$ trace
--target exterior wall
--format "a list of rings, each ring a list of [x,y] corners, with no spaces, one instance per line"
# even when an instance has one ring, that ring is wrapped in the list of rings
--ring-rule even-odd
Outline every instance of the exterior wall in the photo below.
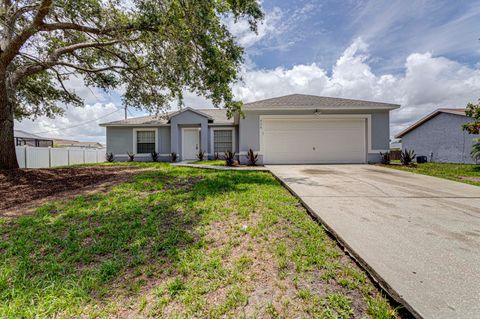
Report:
[[[246,154],[250,148],[259,154],[260,162],[262,162],[263,157],[260,151],[260,115],[311,115],[315,119],[314,110],[292,110],[278,111],[280,110],[270,111],[244,111],[246,118],[240,118],[239,131],[239,146],[240,162],[246,162]],[[375,151],[378,150],[384,151],[389,149],[389,138],[390,134],[389,119],[389,110],[340,110],[336,111],[326,110],[321,110],[321,115],[334,114],[367,114],[371,116],[371,149]],[[380,162],[380,156],[378,152],[372,152],[367,154],[367,162]],[[367,150],[369,141],[367,137]],[[368,131],[366,127],[366,132]]]
[[[208,140],[209,138],[208,153],[208,159],[214,159],[214,155],[213,148],[212,140],[213,130],[215,129],[234,128],[234,151],[238,156],[239,150],[239,126],[225,125],[226,126],[221,125],[223,126],[210,126]],[[221,156],[224,154],[218,154]]]
[[[133,147],[134,141],[134,130],[143,128],[148,129],[152,129],[152,127],[106,127],[107,153],[113,153],[116,161],[127,161],[128,157],[127,153],[134,151]],[[158,142],[156,151],[160,154],[160,161],[170,161],[170,126],[162,126],[160,127],[153,127],[153,129],[157,129]],[[142,154],[135,157],[135,161],[150,161],[152,157],[148,154],[146,155]]]
[[[470,155],[473,139],[480,137],[479,135],[471,135],[462,130],[462,125],[471,122],[471,119],[466,116],[444,113],[439,114],[408,133],[402,137],[402,149],[413,149],[417,156],[427,156],[429,161],[437,162],[460,163],[474,163]]]
[[[191,111],[186,111],[172,117],[170,121],[171,127],[171,152],[174,152],[178,154],[180,160],[182,160],[181,156],[182,148],[182,127],[201,127],[200,138],[200,145],[199,147],[203,150],[208,150],[209,131],[208,128],[208,118]]]

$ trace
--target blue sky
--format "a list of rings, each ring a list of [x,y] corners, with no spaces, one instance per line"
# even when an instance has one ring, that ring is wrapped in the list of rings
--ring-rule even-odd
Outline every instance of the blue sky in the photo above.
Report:
[[[317,1],[299,0],[297,1],[264,1],[263,5],[268,17],[275,15],[278,20],[274,22],[277,30],[248,49],[249,57],[259,68],[291,67],[297,64],[307,64],[315,62],[329,71],[339,56],[355,39],[360,38],[369,44],[369,52],[372,58],[370,64],[374,71],[389,72],[403,72],[405,58],[413,52],[430,52],[436,56],[443,56],[473,66],[478,63],[480,51],[480,1],[414,1],[377,1]]]
[[[306,0],[288,1],[263,0],[262,4],[265,14],[265,20],[259,27],[258,34],[253,34],[244,20],[236,24],[228,20],[227,24],[239,43],[245,47],[245,63],[242,69],[243,82],[234,85],[233,90],[238,99],[248,101],[292,93],[301,93],[365,99],[398,103],[402,105],[401,109],[392,113],[391,118],[392,135],[414,121],[438,107],[463,107],[467,102],[476,100],[480,95],[480,1],[416,1],[346,0],[310,1]],[[17,123],[17,128],[48,136],[61,136],[67,138],[104,141],[104,129],[98,127],[97,123],[122,118],[122,111],[109,114],[121,108],[120,92],[106,94],[98,90],[84,88],[79,79],[72,79],[71,84],[85,100],[87,104],[86,109],[68,109],[65,117],[54,120],[46,119]],[[211,107],[209,101],[187,93],[185,104],[194,108]],[[103,119],[72,129],[62,129],[99,117]],[[132,115],[140,115],[144,112],[131,110]]]

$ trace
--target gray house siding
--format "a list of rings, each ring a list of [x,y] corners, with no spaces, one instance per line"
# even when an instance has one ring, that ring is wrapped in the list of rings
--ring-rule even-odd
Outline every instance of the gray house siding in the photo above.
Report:
[[[195,120],[191,118],[189,119],[183,119],[180,124],[177,121],[175,130],[172,126],[146,127],[137,126],[127,127],[106,127],[107,152],[115,155],[115,161],[126,161],[128,158],[127,152],[134,152],[133,145],[134,130],[143,129],[157,129],[158,139],[157,151],[160,155],[160,161],[170,161],[170,154],[175,151],[181,161],[182,139],[182,128],[189,127],[196,127],[200,128],[202,124],[190,124]],[[213,148],[211,141],[212,128],[230,128],[234,127],[235,133],[235,148],[234,150],[237,154],[239,150],[239,130],[238,126],[227,125],[217,126],[209,126],[207,122],[207,129],[204,131],[200,130],[200,148],[205,151],[208,158],[213,159],[214,155],[212,152]],[[135,157],[135,161],[148,161],[152,159],[149,154],[142,154]],[[177,144],[177,148],[172,151],[172,141]],[[176,137],[172,137],[170,132],[177,132]],[[202,138],[202,132],[206,136],[206,140]],[[201,117],[199,120],[203,121],[206,118]]]
[[[473,139],[478,138],[480,135],[471,135],[462,130],[462,125],[471,122],[471,119],[465,116],[445,113],[440,113],[426,122],[406,134],[402,138],[402,149],[413,149],[418,156],[427,156],[429,161],[451,163],[474,163],[470,155]]]
[[[157,129],[158,139],[157,151],[160,155],[160,161],[170,161],[170,126],[152,127],[138,127],[106,127],[107,153],[113,153],[116,161],[126,161],[128,157],[127,153],[133,153],[134,151],[133,146],[134,142],[133,138],[135,129]],[[136,161],[147,161],[151,160],[151,156],[148,154],[143,154],[139,155],[137,154],[135,158]]]
[[[208,119],[206,117],[191,111],[186,111],[172,117],[170,122],[171,128],[171,152],[176,152],[181,160],[182,142],[182,128],[187,127],[197,127],[201,128],[200,137],[200,147],[203,151],[207,147],[208,149],[208,139],[209,135],[208,130]]]
[[[246,161],[246,154],[250,148],[256,152],[260,152],[260,115],[311,115],[314,119],[313,110],[265,110],[259,111],[257,110],[253,111],[245,111],[245,118],[240,118],[239,131],[239,144],[240,162]],[[367,114],[371,116],[371,144],[371,150],[389,150],[389,128],[389,110],[343,110],[333,111],[321,110],[322,114]],[[367,162],[380,162],[380,156],[378,152],[367,153]],[[260,162],[262,162],[263,156],[259,154]],[[367,140],[367,149],[368,147],[368,138]],[[366,132],[368,131],[366,126]]]

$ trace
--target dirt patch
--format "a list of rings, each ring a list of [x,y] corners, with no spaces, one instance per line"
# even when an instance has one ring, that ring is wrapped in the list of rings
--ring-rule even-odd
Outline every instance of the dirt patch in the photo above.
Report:
[[[107,167],[84,167],[64,168],[42,169],[32,169],[0,170],[0,208],[0,216],[8,216],[13,217],[27,213],[34,207],[48,200],[53,200],[61,198],[66,198],[86,192],[93,192],[105,189],[118,182],[124,181],[143,170],[135,167],[118,167],[111,166]]]

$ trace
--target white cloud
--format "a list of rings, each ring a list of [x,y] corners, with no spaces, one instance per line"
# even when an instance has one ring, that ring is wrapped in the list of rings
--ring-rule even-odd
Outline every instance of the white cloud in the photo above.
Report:
[[[272,70],[255,70],[251,69],[243,71],[244,83],[233,88],[237,97],[246,101],[250,101],[289,94],[298,93],[373,100],[401,104],[401,108],[393,112],[391,118],[392,134],[396,133],[422,116],[439,107],[464,107],[468,101],[476,101],[480,93],[480,69],[469,67],[443,57],[436,57],[429,53],[414,53],[408,56],[404,65],[405,73],[400,75],[388,74],[375,74],[369,66],[368,46],[361,39],[357,39],[349,46],[337,60],[330,75],[316,63],[296,65],[291,68],[280,67]]]
[[[15,129],[23,130],[32,133],[45,137],[61,138],[85,141],[92,141],[105,142],[105,128],[99,127],[99,123],[122,119],[123,115],[123,110],[119,109],[112,103],[104,104],[96,103],[92,105],[87,104],[84,108],[72,107],[67,109],[64,116],[53,119],[44,117],[40,117],[34,120],[25,120],[15,123]]]
[[[258,28],[256,33],[250,30],[250,26],[247,20],[241,19],[236,22],[232,18],[227,21],[227,26],[230,31],[236,38],[239,45],[245,48],[249,48],[261,40],[266,38],[271,37],[275,34],[281,33],[281,25],[280,23],[283,17],[283,13],[281,9],[276,6],[273,10],[265,14],[265,19],[258,24]]]

